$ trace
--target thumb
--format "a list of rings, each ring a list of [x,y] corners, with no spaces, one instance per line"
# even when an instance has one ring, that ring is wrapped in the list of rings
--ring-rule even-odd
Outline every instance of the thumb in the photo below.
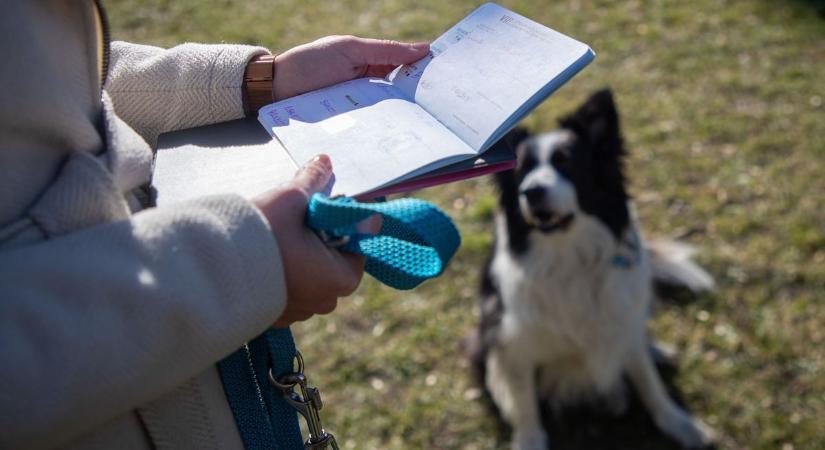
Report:
[[[332,175],[332,164],[330,158],[326,155],[318,155],[301,168],[296,174],[293,180],[294,186],[306,192],[308,196],[320,192],[324,192],[328,185]]]
[[[415,43],[404,43],[388,40],[357,38],[356,53],[362,64],[375,65],[397,65],[411,63],[420,59],[427,55],[430,48],[429,43],[425,42]]]

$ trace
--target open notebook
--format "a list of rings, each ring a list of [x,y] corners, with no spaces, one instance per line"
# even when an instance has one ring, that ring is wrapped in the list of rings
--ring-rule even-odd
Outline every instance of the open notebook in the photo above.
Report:
[[[495,143],[512,127],[594,58],[591,48],[582,43],[490,2],[478,8],[432,43],[430,55],[413,64],[399,67],[385,78],[361,78],[311,92],[262,107],[257,117],[266,133],[255,133],[246,122],[208,127],[160,136],[153,183],[161,200],[179,196],[171,194],[210,186],[214,188],[200,192],[236,192],[255,195],[253,185],[266,189],[290,178],[296,167],[322,152],[331,156],[336,177],[330,193],[365,198],[432,185],[513,167],[513,153]],[[231,144],[231,151],[207,151],[216,142],[195,134],[233,133],[239,140],[222,139],[223,145]],[[248,129],[251,134],[241,141],[239,134]],[[200,145],[186,141],[197,139]],[[253,141],[253,145],[239,143]]]
[[[213,194],[234,193],[251,198],[291,179],[298,167],[278,141],[271,138],[255,119],[250,118],[163,134],[158,139],[157,153],[152,183],[155,188],[156,202],[162,204],[186,200]],[[498,144],[479,157],[458,162],[397,184],[393,184],[360,196],[365,199],[413,190],[495,172],[513,167],[515,158],[511,150],[504,144]]]
[[[358,79],[267,105],[259,111],[259,119],[266,129],[285,146],[295,161],[305,162],[318,152],[331,155],[337,178],[332,194],[357,195],[411,178],[458,161],[478,157],[537,105],[593,59],[593,52],[586,45],[492,3],[481,6],[432,43],[431,55],[411,65],[400,67],[384,79],[376,78]]]

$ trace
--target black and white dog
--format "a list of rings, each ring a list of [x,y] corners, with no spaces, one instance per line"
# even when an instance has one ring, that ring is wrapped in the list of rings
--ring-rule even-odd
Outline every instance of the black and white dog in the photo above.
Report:
[[[654,279],[685,286],[695,291],[711,289],[713,278],[689,260],[689,248],[675,243],[646,243],[642,238],[626,192],[622,161],[625,152],[620,134],[618,116],[611,93],[607,89],[593,94],[576,112],[561,121],[561,129],[532,136],[520,129],[507,135],[518,155],[517,169],[496,175],[501,197],[494,246],[481,280],[481,321],[475,354],[486,388],[499,411],[512,428],[512,448],[520,450],[546,450],[549,441],[541,423],[539,401],[546,401],[554,408],[600,397],[618,416],[626,406],[623,376],[630,380],[658,428],[687,448],[698,448],[710,444],[710,431],[671,400],[655,368],[646,323],[651,305]]]

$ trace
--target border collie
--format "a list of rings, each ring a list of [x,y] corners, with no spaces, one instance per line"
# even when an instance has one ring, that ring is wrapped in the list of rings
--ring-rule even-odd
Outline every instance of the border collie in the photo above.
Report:
[[[517,152],[518,167],[495,176],[500,192],[500,208],[495,217],[496,233],[492,253],[482,275],[480,328],[472,349],[485,386],[502,417],[512,428],[512,448],[520,450],[546,450],[549,442],[540,417],[540,400],[558,411],[561,406],[599,399],[618,416],[627,407],[623,376],[632,383],[657,427],[685,448],[700,448],[711,444],[710,430],[672,401],[655,368],[646,323],[651,306],[654,280],[684,286],[696,292],[713,288],[713,278],[690,261],[689,247],[672,242],[644,242],[626,192],[623,170],[623,147],[617,111],[609,89],[593,94],[576,112],[560,121],[560,130],[534,135],[517,129],[505,137]]]

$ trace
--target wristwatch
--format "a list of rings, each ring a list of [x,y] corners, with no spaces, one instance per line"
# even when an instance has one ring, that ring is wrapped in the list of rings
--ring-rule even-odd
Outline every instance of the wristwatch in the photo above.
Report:
[[[256,115],[260,108],[275,101],[274,96],[273,82],[275,73],[274,55],[259,55],[252,58],[247,65],[245,71],[243,81],[244,108],[247,115]]]

